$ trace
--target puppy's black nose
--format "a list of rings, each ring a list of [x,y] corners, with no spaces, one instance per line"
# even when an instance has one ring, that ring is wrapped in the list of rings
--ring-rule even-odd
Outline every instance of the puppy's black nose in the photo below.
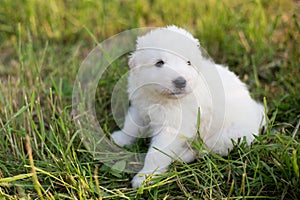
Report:
[[[181,89],[185,87],[186,86],[186,82],[185,78],[184,78],[181,76],[179,77],[174,80],[173,81],[174,86],[177,88]]]

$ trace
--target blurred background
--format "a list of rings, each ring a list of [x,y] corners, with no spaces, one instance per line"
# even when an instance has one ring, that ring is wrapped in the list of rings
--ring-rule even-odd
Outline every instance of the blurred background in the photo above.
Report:
[[[287,109],[284,105],[292,102],[299,106],[299,95],[294,94],[299,91],[299,63],[300,51],[299,20],[300,2],[289,0],[253,0],[249,1],[235,0],[218,0],[198,1],[190,0],[184,1],[178,0],[170,1],[166,0],[112,1],[92,1],[88,0],[78,1],[65,0],[61,1],[25,0],[16,1],[8,0],[1,0],[0,15],[0,77],[4,80],[9,76],[11,80],[26,79],[26,84],[33,85],[38,77],[45,79],[50,76],[63,79],[65,83],[72,82],[81,62],[97,43],[122,31],[140,27],[156,27],[174,24],[186,29],[199,39],[203,47],[216,62],[230,66],[230,69],[238,73],[241,79],[249,85],[254,96],[261,99],[264,95],[273,99],[288,98],[284,104],[278,103],[283,109]],[[298,115],[287,116],[283,110],[283,118],[294,118]],[[6,81],[1,81],[5,88]]]

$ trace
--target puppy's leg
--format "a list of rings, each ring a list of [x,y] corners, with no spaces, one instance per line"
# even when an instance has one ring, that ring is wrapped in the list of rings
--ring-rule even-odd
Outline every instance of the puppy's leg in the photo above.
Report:
[[[194,159],[195,161],[196,153],[195,151],[191,149],[187,149],[184,153],[183,152],[179,159],[180,162],[181,160],[187,163],[189,163],[193,161]]]
[[[173,160],[178,158],[184,153],[190,150],[186,146],[186,140],[181,137],[178,137],[176,134],[177,131],[170,131],[165,129],[157,135],[152,138],[151,144],[147,153],[143,169],[133,178],[132,183],[132,188],[138,188],[145,179],[147,175],[152,174],[158,174],[162,173],[166,171]],[[189,158],[190,160],[190,153]]]
[[[139,133],[144,131],[146,127],[144,126],[143,125],[143,121],[139,113],[135,107],[131,106],[128,111],[127,115],[126,115],[123,129],[119,131],[116,131],[111,134],[111,138],[115,143],[121,147],[133,144],[136,140],[138,136]]]

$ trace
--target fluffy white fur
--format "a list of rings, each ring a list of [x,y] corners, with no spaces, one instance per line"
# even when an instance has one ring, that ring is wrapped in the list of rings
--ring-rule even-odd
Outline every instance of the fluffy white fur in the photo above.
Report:
[[[252,99],[246,87],[235,74],[231,72],[225,67],[214,63],[202,55],[199,42],[188,32],[175,26],[169,26],[165,28],[158,28],[138,38],[135,52],[131,56],[129,61],[130,71],[128,83],[128,91],[131,104],[122,130],[114,132],[111,136],[114,142],[120,146],[130,145],[134,143],[139,134],[144,133],[146,128],[150,128],[149,137],[153,137],[142,169],[132,180],[132,186],[137,189],[144,180],[146,175],[164,173],[172,161],[176,159],[190,162],[194,160],[196,154],[190,146],[188,142],[196,138],[198,110],[200,110],[200,135],[205,145],[209,150],[224,156],[233,148],[232,140],[236,141],[240,138],[245,138],[249,145],[253,140],[255,135],[259,133],[260,126],[264,124],[264,107]]]

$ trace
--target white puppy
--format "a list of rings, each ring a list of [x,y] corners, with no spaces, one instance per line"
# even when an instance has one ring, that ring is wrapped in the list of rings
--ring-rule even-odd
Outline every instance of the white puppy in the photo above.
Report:
[[[197,128],[205,145],[209,150],[224,156],[233,148],[232,140],[236,141],[240,138],[245,138],[249,145],[258,133],[260,126],[264,124],[264,117],[263,106],[256,102],[251,98],[246,86],[240,81],[236,75],[223,66],[214,63],[202,55],[199,42],[188,32],[175,26],[169,26],[151,31],[137,40],[136,50],[131,56],[129,62],[130,70],[128,84],[128,91],[131,104],[122,130],[114,132],[111,136],[114,142],[120,146],[130,145],[134,143],[141,133],[145,133],[146,127],[151,129],[147,136],[152,137],[150,146],[145,159],[144,168],[132,179],[132,186],[137,189],[144,180],[146,175],[164,173],[174,159],[190,162],[195,159],[195,151],[191,148],[190,141],[196,139]],[[196,127],[199,122],[200,115],[200,127]]]

